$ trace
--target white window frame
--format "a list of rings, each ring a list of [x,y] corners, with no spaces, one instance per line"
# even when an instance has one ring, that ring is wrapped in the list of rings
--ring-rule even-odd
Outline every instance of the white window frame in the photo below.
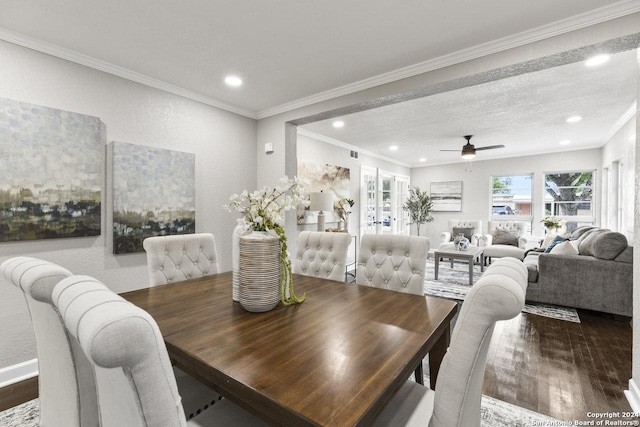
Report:
[[[578,226],[587,224],[592,225],[596,225],[597,207],[597,169],[573,169],[571,170],[549,171],[543,172],[543,190],[543,212],[545,217],[549,215],[546,210],[547,201],[546,198],[546,176],[550,174],[561,174],[584,173],[588,172],[592,174],[591,183],[591,198],[590,202],[591,206],[591,216],[574,215],[576,216],[554,214],[552,211],[551,214],[568,222],[577,222]]]

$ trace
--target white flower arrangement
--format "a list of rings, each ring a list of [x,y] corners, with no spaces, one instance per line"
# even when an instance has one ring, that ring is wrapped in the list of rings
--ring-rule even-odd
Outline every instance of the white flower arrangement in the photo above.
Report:
[[[243,219],[247,227],[255,231],[269,231],[274,230],[277,234],[279,229],[283,229],[284,221],[284,212],[294,208],[301,204],[306,206],[309,202],[302,196],[303,190],[296,178],[290,179],[286,176],[279,179],[277,187],[269,187],[265,186],[261,190],[257,190],[250,193],[245,189],[240,195],[234,193],[230,198],[230,203],[224,205],[225,208],[230,211],[236,210],[243,215]]]
[[[284,228],[284,215],[287,210],[295,209],[299,205],[307,206],[310,202],[303,197],[303,190],[296,177],[290,179],[286,175],[279,180],[276,187],[264,187],[251,193],[245,190],[239,195],[234,193],[230,198],[230,203],[223,205],[226,210],[239,212],[243,217],[238,220],[243,222],[247,231],[260,231],[274,233],[281,241],[281,271],[280,292],[281,300],[284,305],[298,304],[304,301],[305,295],[299,298],[293,292],[292,270],[287,247],[287,240]],[[288,297],[286,291],[288,287]]]
[[[545,227],[546,228],[550,230],[556,230],[560,229],[564,227],[566,223],[566,220],[553,216],[548,216],[542,219],[541,222]]]

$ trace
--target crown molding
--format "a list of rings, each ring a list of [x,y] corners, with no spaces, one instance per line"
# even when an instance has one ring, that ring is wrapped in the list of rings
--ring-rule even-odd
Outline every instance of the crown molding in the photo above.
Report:
[[[257,120],[256,112],[234,106],[215,99],[148,76],[71,50],[0,27],[0,39],[18,45],[75,63],[100,71],[170,93],[227,111]]]
[[[637,109],[637,101],[634,101],[632,104],[625,112],[617,121],[612,127],[606,139],[605,143],[609,141],[631,118],[635,117]]]
[[[297,127],[297,133],[304,136],[342,148],[349,150],[357,151],[359,153],[404,167],[411,168],[412,165],[393,159],[347,143],[300,127]]]
[[[257,119],[261,119],[320,102],[346,95],[377,86],[461,63],[570,32],[635,13],[640,11],[640,2],[636,0],[624,0],[598,9],[568,18],[530,30],[499,39],[406,67],[313,95],[257,112]]]

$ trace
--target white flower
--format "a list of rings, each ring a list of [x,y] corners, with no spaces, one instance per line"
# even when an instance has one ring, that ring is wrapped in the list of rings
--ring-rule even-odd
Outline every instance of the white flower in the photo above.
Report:
[[[247,226],[257,231],[266,231],[275,228],[282,228],[284,224],[284,212],[288,210],[293,209],[300,205],[308,205],[308,201],[304,200],[303,189],[298,182],[296,178],[290,179],[286,176],[279,179],[278,184],[275,188],[266,187],[252,192],[245,190],[239,195],[235,194],[230,197],[230,203],[225,204],[224,208],[230,211],[235,210],[244,216],[242,219]]]

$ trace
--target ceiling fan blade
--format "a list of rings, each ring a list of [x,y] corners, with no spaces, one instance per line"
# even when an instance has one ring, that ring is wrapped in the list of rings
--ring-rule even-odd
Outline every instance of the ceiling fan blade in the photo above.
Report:
[[[492,149],[505,148],[505,146],[503,145],[492,145],[494,146],[477,147],[474,149],[479,150],[485,150]]]
[[[458,152],[461,150],[459,149],[442,149],[439,151],[445,151]]]

